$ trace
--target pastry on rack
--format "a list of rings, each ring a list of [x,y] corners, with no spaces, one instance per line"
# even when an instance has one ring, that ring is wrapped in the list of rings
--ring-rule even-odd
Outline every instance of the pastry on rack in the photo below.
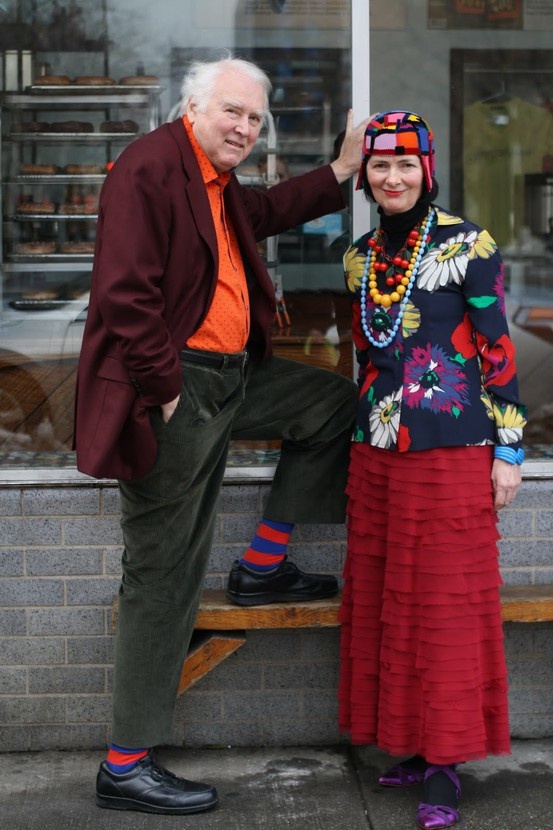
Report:
[[[128,120],[116,121],[105,121],[100,124],[100,132],[107,133],[135,133],[139,131],[139,126],[134,120],[126,119]]]
[[[60,249],[61,253],[68,254],[90,254],[94,253],[94,249],[95,247],[94,242],[82,241],[68,241],[61,244]]]
[[[57,133],[89,133],[94,132],[94,128],[93,123],[70,120],[69,121],[53,122],[50,125],[50,132]]]
[[[143,74],[143,75],[126,76],[121,78],[119,82],[120,85],[138,86],[151,85],[155,85],[159,84],[159,78],[154,75],[147,75]]]
[[[56,252],[56,241],[44,240],[42,241],[36,241],[20,243],[16,246],[17,253],[22,254],[36,255],[39,254],[51,254]]]
[[[71,79],[66,75],[42,75],[36,77],[33,82],[33,85],[38,86],[57,86],[61,85],[65,86],[71,84]]]
[[[39,201],[22,201],[17,204],[17,213],[24,214],[51,214],[55,213],[55,203],[47,199]]]
[[[48,122],[36,121],[28,121],[21,123],[20,128],[19,128],[21,132],[29,133],[40,132],[48,132],[50,129],[50,125]]]
[[[20,175],[53,175],[59,173],[60,168],[54,164],[21,163],[19,169]]]
[[[115,85],[115,80],[109,77],[105,76],[78,76],[74,79],[73,83],[76,85],[95,86],[106,86]]]
[[[64,173],[71,175],[99,175],[105,173],[105,166],[101,164],[77,164],[74,163],[68,164],[64,167]]]

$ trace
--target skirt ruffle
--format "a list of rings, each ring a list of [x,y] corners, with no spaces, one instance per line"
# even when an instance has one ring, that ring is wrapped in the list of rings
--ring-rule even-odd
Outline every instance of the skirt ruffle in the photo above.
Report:
[[[345,583],[341,607],[341,667],[339,693],[339,727],[350,735],[353,744],[375,744],[394,755],[420,754],[432,763],[445,764],[510,753],[506,670],[499,589],[497,514],[494,510],[490,475],[492,450],[488,447],[454,448],[399,454],[353,443],[348,488],[348,552],[344,574]]]

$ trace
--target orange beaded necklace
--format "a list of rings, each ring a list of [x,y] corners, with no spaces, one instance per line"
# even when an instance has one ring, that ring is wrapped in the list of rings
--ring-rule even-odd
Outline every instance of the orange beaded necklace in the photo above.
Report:
[[[383,238],[384,234],[382,227],[378,229],[374,237],[368,241],[368,245],[371,249],[368,278],[368,292],[375,304],[388,308],[395,302],[399,302],[407,290],[420,249],[423,239],[423,221],[410,232],[403,248],[393,257],[389,257],[384,250]],[[385,283],[391,289],[388,293],[384,293],[379,290],[377,282],[377,272],[385,273]],[[409,256],[409,249],[413,250]]]

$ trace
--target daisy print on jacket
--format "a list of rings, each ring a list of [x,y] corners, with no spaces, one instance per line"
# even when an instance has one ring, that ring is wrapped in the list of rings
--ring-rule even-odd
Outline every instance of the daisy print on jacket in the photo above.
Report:
[[[503,283],[503,264],[494,239],[484,230],[434,204],[398,254],[387,255],[385,237],[378,228],[359,238],[346,252],[344,259],[346,285],[353,299],[353,335],[359,369],[360,398],[354,440],[401,452],[441,446],[500,444],[519,448],[527,413],[519,402],[515,373],[515,350],[508,331]]]

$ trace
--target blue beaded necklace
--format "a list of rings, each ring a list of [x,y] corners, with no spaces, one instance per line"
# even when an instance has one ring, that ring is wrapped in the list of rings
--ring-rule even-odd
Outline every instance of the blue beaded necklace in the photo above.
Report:
[[[371,262],[371,255],[367,254],[363,275],[361,281],[360,295],[361,321],[363,332],[368,341],[377,348],[384,348],[390,345],[396,336],[403,318],[408,301],[411,294],[424,252],[427,244],[428,232],[434,216],[434,209],[430,207],[421,236],[421,243],[406,290],[401,299],[397,316],[387,337],[383,340],[376,340],[370,331],[367,321],[367,291],[369,270]],[[376,305],[370,318],[373,319],[375,311],[380,314],[380,308]]]

